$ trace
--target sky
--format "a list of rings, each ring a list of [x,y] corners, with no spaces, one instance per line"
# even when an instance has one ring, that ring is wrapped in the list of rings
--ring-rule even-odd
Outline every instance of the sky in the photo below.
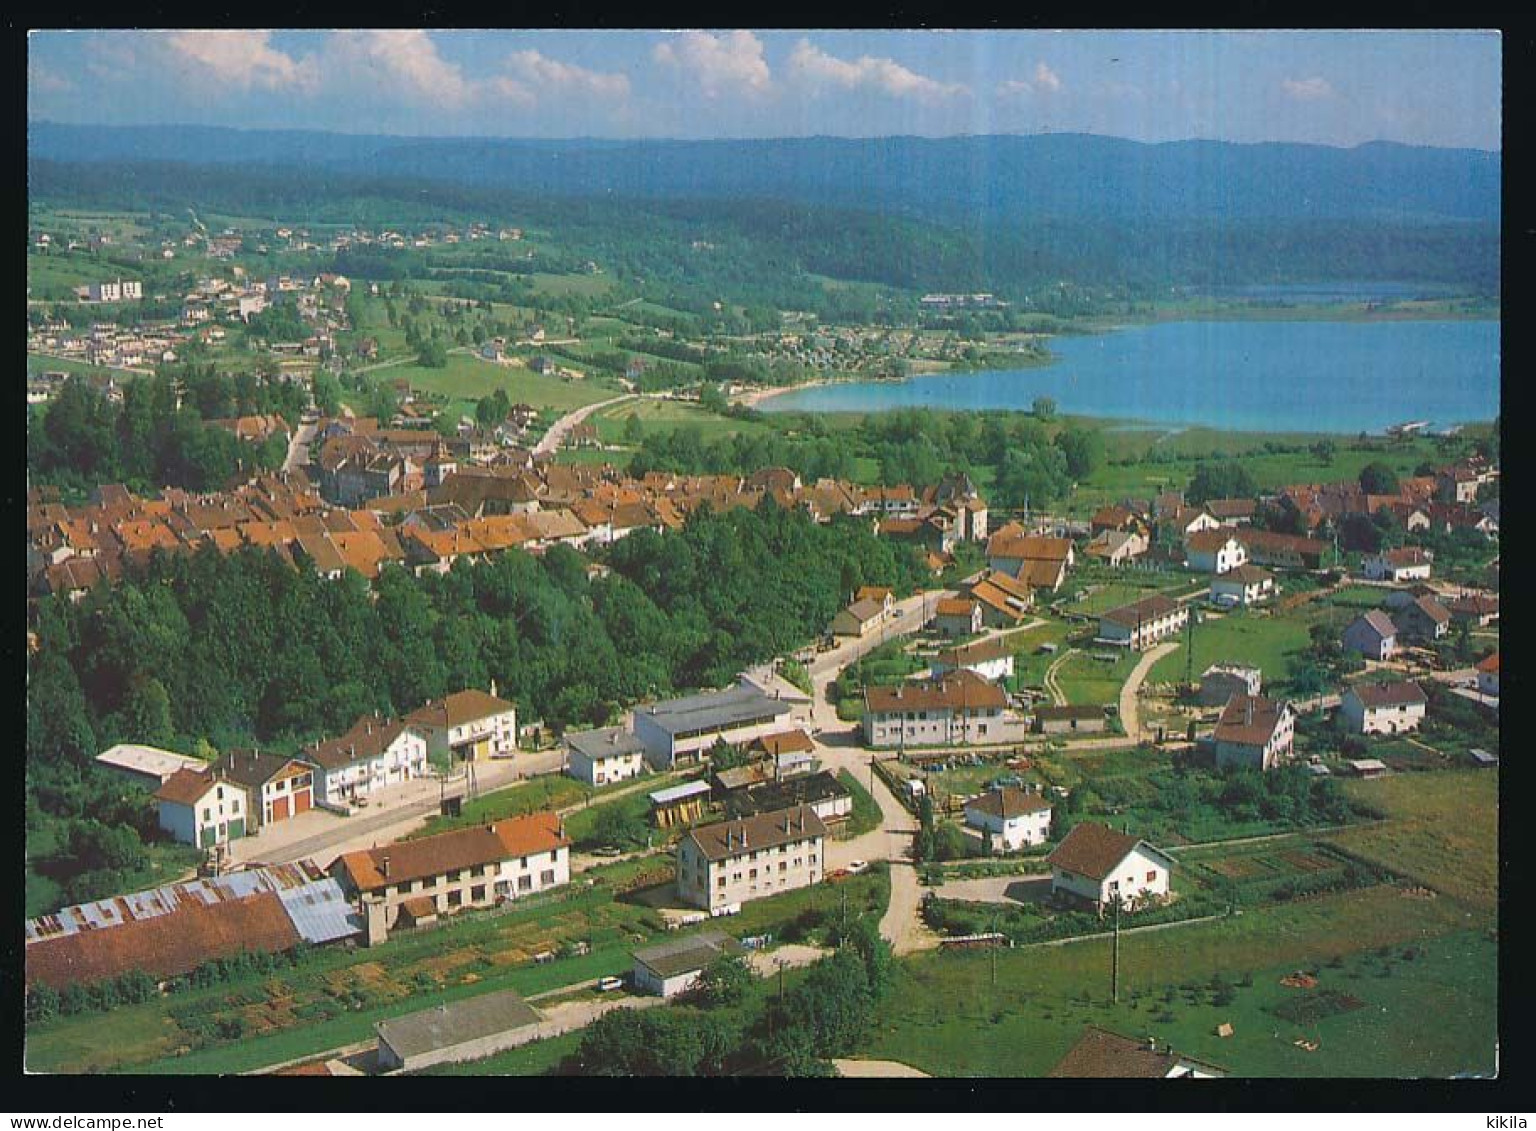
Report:
[[[1279,141],[1351,146],[1371,141],[1498,150],[1501,143],[1501,41],[1497,32],[681,31],[34,31],[29,39],[28,119],[91,124],[182,124],[427,136],[659,138],[740,138],[1080,132],[1157,142],[1197,138],[1244,142]]]

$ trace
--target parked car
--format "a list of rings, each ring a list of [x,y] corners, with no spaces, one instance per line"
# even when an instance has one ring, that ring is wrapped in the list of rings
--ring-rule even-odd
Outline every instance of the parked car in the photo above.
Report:
[[[846,872],[851,875],[859,874],[867,870],[869,866],[868,862],[861,860],[853,860],[847,865]]]
[[[602,992],[609,992],[619,990],[623,988],[625,983],[622,978],[613,976],[608,976],[600,978],[596,984],[597,991]]]

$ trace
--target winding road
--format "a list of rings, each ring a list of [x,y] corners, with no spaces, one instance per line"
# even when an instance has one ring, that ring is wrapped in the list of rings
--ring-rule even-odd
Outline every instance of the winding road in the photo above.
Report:
[[[645,394],[626,394],[584,406],[576,409],[557,420],[534,446],[532,452],[534,456],[551,454],[559,449],[560,445],[570,430],[598,410],[626,401],[641,398]]]

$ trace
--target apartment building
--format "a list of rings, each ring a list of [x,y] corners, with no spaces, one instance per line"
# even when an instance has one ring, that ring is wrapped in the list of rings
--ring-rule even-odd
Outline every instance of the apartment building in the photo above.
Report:
[[[744,902],[815,884],[823,878],[826,826],[809,804],[691,829],[677,847],[676,880],[678,894],[685,902],[717,914],[735,913]]]

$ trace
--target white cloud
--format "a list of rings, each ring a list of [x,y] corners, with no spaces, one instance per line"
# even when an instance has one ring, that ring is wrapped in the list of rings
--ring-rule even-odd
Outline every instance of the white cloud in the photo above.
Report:
[[[297,59],[271,46],[269,31],[190,31],[171,34],[165,41],[177,62],[190,62],[204,71],[206,77],[215,77],[225,83],[245,89],[256,87],[272,90],[287,89],[313,90],[319,82],[319,72],[313,55]]]
[[[475,92],[474,85],[465,78],[460,67],[441,58],[435,43],[424,30],[335,32],[329,40],[326,67],[329,73],[333,66],[345,71],[346,77],[355,78],[363,77],[415,100],[449,106],[459,106],[469,101]]]
[[[1034,75],[1034,83],[1040,89],[1055,92],[1062,90],[1062,81],[1057,73],[1042,61],[1037,64]]]
[[[1063,83],[1058,73],[1043,62],[1038,62],[1031,79],[1016,79],[1006,80],[998,84],[995,92],[1001,97],[1021,97],[1059,93],[1063,88]]]
[[[695,77],[707,97],[713,98],[724,92],[737,91],[753,94],[765,93],[771,86],[771,72],[763,56],[763,44],[750,31],[735,31],[717,36],[702,32],[688,32],[656,46],[652,55],[657,62],[682,69]]]
[[[848,89],[864,87],[876,89],[894,97],[911,97],[923,101],[936,101],[969,93],[963,84],[944,83],[914,72],[891,59],[864,56],[852,61],[837,58],[812,45],[807,39],[800,39],[787,63],[792,74],[813,84],[824,83]]]
[[[630,81],[625,74],[600,72],[548,58],[534,49],[512,53],[508,60],[508,66],[522,81],[535,87],[615,99],[625,98],[630,93]]]
[[[1280,85],[1286,95],[1294,99],[1305,101],[1312,101],[1332,97],[1335,92],[1332,86],[1325,78],[1315,76],[1303,79],[1283,79]]]

